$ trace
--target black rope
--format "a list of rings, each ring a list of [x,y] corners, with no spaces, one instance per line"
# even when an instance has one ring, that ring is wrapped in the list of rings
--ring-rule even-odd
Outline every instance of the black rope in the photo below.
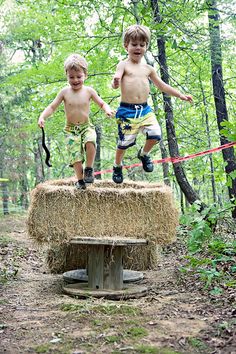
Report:
[[[45,134],[43,126],[41,129],[42,129],[42,146],[46,153],[46,157],[45,162],[48,167],[52,167],[52,166],[49,161],[50,159],[50,153],[46,145],[45,140]]]

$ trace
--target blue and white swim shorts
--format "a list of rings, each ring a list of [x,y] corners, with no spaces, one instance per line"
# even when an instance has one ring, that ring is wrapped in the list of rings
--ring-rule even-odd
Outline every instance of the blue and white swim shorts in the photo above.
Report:
[[[117,121],[118,125],[118,142],[117,147],[120,149],[126,149],[136,144],[136,138],[139,132],[141,132],[146,135],[146,139],[153,139],[159,141],[161,140],[161,129],[158,123],[155,115],[151,108],[147,103],[137,104],[132,104],[121,102],[116,114]]]

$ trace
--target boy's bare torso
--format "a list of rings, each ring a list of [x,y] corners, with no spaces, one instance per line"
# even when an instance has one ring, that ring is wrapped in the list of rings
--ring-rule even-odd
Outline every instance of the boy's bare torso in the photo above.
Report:
[[[121,81],[121,102],[134,103],[132,104],[138,103],[143,103],[147,101],[150,91],[149,78],[151,71],[151,69],[149,65],[141,63],[134,63],[128,60],[124,62],[124,72]]]
[[[74,90],[70,87],[63,88],[61,92],[63,96],[64,105],[67,124],[79,124],[83,123],[88,122],[89,118],[90,107],[90,103],[91,95],[90,88],[86,86],[82,86],[79,90]]]

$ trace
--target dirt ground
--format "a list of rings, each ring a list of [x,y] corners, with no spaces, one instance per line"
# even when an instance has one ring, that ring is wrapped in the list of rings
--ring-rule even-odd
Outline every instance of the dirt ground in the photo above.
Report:
[[[9,280],[1,284],[0,313],[0,353],[16,354],[21,353],[60,353],[67,354],[108,353],[158,353],[163,354],[190,353],[236,353],[236,333],[235,328],[236,322],[235,293],[218,296],[211,296],[192,278],[184,279],[179,271],[185,252],[184,246],[179,242],[163,250],[157,271],[144,271],[145,278],[140,282],[150,287],[147,295],[138,299],[118,301],[91,298],[85,299],[78,299],[67,296],[62,291],[63,279],[62,275],[54,275],[49,273],[45,264],[45,251],[37,248],[27,236],[25,222],[27,216],[5,216],[0,219],[1,255],[1,278]]]

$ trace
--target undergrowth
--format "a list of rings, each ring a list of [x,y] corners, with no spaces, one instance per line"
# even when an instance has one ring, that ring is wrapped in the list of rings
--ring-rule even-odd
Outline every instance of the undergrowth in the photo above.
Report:
[[[192,206],[187,214],[181,216],[179,230],[179,234],[185,241],[187,246],[188,254],[185,258],[185,265],[179,270],[184,274],[191,274],[201,281],[205,290],[209,291],[213,295],[219,295],[227,289],[236,289],[236,246],[235,221],[232,221],[232,225],[225,227],[225,214],[222,218],[222,212],[215,208],[207,208],[199,213],[197,204]]]

